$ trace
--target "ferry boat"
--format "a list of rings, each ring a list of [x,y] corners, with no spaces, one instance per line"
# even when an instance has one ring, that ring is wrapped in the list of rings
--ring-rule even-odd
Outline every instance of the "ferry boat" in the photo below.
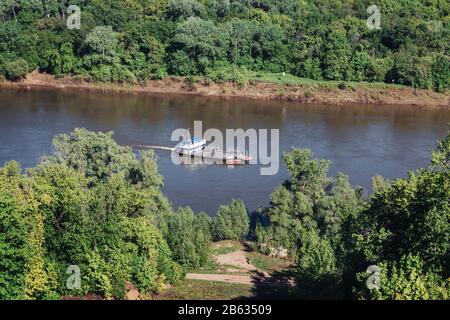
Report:
[[[205,139],[201,139],[197,137],[193,137],[192,142],[190,139],[181,141],[180,143],[175,146],[175,151],[181,155],[194,155],[200,153],[205,149],[206,143],[207,143]]]
[[[192,140],[188,139],[183,140],[174,147],[174,151],[180,155],[180,156],[184,156],[200,158],[204,160],[208,159],[209,160],[219,161],[225,164],[230,165],[234,165],[247,164],[252,159],[249,155],[244,152],[235,150],[228,150],[226,153],[222,150],[215,148],[206,148],[207,143],[205,139],[194,137]]]

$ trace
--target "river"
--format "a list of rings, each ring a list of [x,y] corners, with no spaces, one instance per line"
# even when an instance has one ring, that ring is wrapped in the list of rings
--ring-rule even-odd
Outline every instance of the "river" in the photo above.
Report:
[[[293,147],[310,148],[317,157],[331,160],[330,176],[342,172],[349,175],[351,184],[363,186],[370,193],[371,177],[377,173],[389,178],[404,177],[408,171],[427,165],[436,141],[445,137],[450,121],[450,109],[430,109],[413,106],[381,106],[359,105],[334,106],[306,105],[268,101],[211,98],[186,95],[133,94],[117,94],[71,90],[26,90],[0,89],[0,164],[12,159],[19,161],[24,168],[35,166],[41,157],[52,152],[51,141],[56,134],[69,132],[78,127],[99,131],[114,131],[116,141],[122,145],[154,144],[171,146],[170,136],[173,130],[179,128],[193,128],[194,120],[203,120],[203,129],[216,128],[221,130],[239,128],[280,129],[280,152],[288,151]],[[173,165],[169,152],[157,151],[159,171],[164,177],[164,192],[175,206],[190,206],[196,211],[205,211],[213,216],[220,204],[226,203],[235,198],[243,199],[250,210],[267,205],[270,193],[289,176],[282,164],[277,175],[260,176],[260,167],[256,165],[233,167],[204,165],[200,166]]]

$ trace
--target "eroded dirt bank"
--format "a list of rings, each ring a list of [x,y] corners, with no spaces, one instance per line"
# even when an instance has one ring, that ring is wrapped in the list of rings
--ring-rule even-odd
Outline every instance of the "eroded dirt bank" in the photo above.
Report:
[[[45,88],[68,89],[73,88],[87,90],[130,92],[167,93],[187,94],[204,96],[231,97],[239,97],[262,100],[270,100],[289,101],[301,103],[342,105],[351,103],[362,104],[415,105],[429,107],[450,107],[450,98],[448,94],[437,93],[430,90],[416,90],[412,88],[392,86],[381,87],[358,85],[350,85],[343,90],[320,84],[301,84],[297,85],[259,82],[253,82],[242,85],[230,83],[207,83],[200,81],[190,85],[180,78],[168,77],[162,80],[152,80],[143,85],[100,83],[89,82],[71,77],[57,78],[47,74],[33,72],[24,79],[18,82],[0,82],[0,88],[19,88],[34,89]]]

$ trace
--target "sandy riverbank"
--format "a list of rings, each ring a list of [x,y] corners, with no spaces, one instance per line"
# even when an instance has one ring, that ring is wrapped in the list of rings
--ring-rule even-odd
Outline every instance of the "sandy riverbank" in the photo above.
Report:
[[[152,80],[144,85],[101,83],[91,82],[78,79],[72,77],[56,78],[50,75],[33,72],[24,79],[18,82],[10,82],[6,81],[0,82],[0,88],[16,88],[37,89],[42,88],[69,89],[73,88],[86,90],[128,92],[168,93],[187,94],[204,96],[231,97],[239,97],[262,100],[270,100],[289,101],[301,103],[342,105],[351,103],[358,104],[415,105],[429,107],[450,107],[450,95],[437,93],[430,90],[416,90],[412,88],[386,85],[374,85],[354,84],[348,85],[346,89],[342,90],[332,85],[316,84],[302,84],[296,85],[292,84],[272,83],[255,81],[242,85],[230,83],[207,83],[203,81],[199,81],[191,85],[186,84],[181,78],[170,77],[160,80]]]

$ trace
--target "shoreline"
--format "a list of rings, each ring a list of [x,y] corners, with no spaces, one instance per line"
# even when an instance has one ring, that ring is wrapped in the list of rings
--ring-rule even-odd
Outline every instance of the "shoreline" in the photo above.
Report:
[[[207,83],[201,80],[189,85],[184,82],[183,78],[173,77],[167,77],[161,80],[150,80],[145,85],[91,82],[71,77],[57,79],[51,75],[34,72],[21,81],[15,82],[6,81],[0,82],[0,88],[25,89],[29,90],[50,89],[75,89],[93,91],[135,93],[180,94],[224,98],[244,98],[256,100],[271,100],[304,104],[341,105],[348,104],[387,105],[408,105],[433,108],[450,108],[450,98],[448,94],[437,93],[430,90],[420,90],[408,87],[403,87],[386,84],[365,84],[351,83],[343,90],[337,88],[336,82],[326,83],[296,84],[254,81],[241,85],[227,82],[223,83]]]

